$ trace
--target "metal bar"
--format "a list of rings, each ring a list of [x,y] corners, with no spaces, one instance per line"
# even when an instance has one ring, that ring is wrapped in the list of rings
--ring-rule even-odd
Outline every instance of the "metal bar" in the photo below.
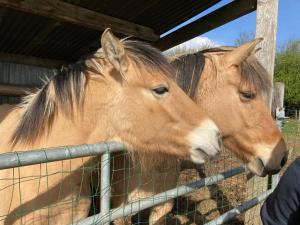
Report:
[[[231,210],[225,213],[219,217],[205,224],[206,225],[216,225],[223,224],[230,221],[231,220],[237,216],[237,215],[242,213],[258,204],[262,201],[267,198],[270,193],[272,193],[272,190],[267,190],[269,191],[264,192],[260,195],[247,201],[243,204],[238,207]]]
[[[245,172],[245,166],[241,166],[231,170],[220,173],[207,178],[196,181],[170,190],[153,196],[151,197],[142,199],[138,201],[131,203],[119,208],[111,210],[110,213],[105,215],[100,213],[101,214],[94,215],[85,219],[84,219],[74,223],[78,225],[99,224],[104,224],[124,216],[130,215],[159,204],[174,198],[187,194],[196,190],[202,187],[211,185],[230,177],[234,176],[241,173]]]
[[[108,151],[101,156],[101,214],[104,215],[109,214],[110,210],[110,153],[108,148]],[[104,223],[104,225],[109,225],[109,221],[108,223]]]
[[[40,149],[28,151],[23,151],[15,152],[0,154],[0,169],[6,169],[11,168],[31,165],[62,160],[91,156],[94,156],[102,154],[106,152],[109,147],[109,153],[124,150],[125,150],[124,145],[116,142],[106,142],[108,143],[90,144],[76,146],[56,147],[57,148]]]

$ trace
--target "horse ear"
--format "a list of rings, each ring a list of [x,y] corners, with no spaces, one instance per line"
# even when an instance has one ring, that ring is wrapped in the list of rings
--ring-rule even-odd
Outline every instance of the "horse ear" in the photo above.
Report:
[[[121,73],[121,75],[125,74],[128,68],[128,63],[126,55],[125,49],[121,41],[116,37],[112,33],[110,28],[107,28],[103,33],[101,39],[101,45],[104,53],[107,58],[117,71]]]
[[[227,54],[226,59],[226,64],[229,66],[234,65],[238,65],[249,57],[252,53],[257,45],[258,44],[264,39],[262,38],[257,38],[250,42],[244,44],[236,48]]]

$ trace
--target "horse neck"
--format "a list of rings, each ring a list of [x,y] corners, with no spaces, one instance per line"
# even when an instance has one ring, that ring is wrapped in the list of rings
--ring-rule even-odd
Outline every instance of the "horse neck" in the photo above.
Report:
[[[99,86],[97,90],[93,85],[87,85],[88,87],[86,91],[84,99],[83,104],[78,106],[78,108],[75,108],[72,116],[67,115],[60,110],[58,110],[57,116],[54,122],[50,133],[46,140],[52,145],[54,143],[58,145],[69,145],[90,144],[105,141],[111,138],[110,132],[110,128],[107,124],[106,119],[107,115],[106,108],[104,107],[106,99],[102,98],[103,96],[99,95]]]
[[[50,128],[46,124],[45,130],[41,131],[41,135],[34,140],[32,144],[27,144],[26,141],[17,144],[13,149],[22,150],[53,147],[72,145],[89,144],[105,141],[111,138],[109,128],[99,115],[106,115],[105,110],[100,106],[104,104],[104,100],[96,93],[100,90],[96,90],[94,87],[87,90],[82,103],[77,106],[75,104],[74,106],[72,115],[67,114],[59,105]],[[14,116],[9,116],[6,123],[2,123],[8,125],[5,129],[13,131],[15,126],[20,119],[22,114],[22,109],[17,109],[18,114]]]

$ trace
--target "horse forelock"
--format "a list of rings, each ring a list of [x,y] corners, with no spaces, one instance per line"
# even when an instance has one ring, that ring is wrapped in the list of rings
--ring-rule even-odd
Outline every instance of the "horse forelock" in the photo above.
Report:
[[[124,46],[127,51],[129,56],[135,63],[138,66],[142,64],[146,69],[150,69],[155,71],[159,71],[160,73],[164,74],[169,77],[172,77],[174,73],[174,69],[172,65],[171,65],[166,57],[157,49],[148,44],[138,41],[131,40],[127,39],[126,39],[121,42],[125,45]]]
[[[258,93],[262,95],[263,97],[267,97],[271,94],[272,88],[272,82],[269,75],[267,71],[261,64],[257,59],[256,57],[252,56],[251,56],[241,64],[241,84],[247,84],[254,87]]]
[[[14,145],[18,143],[23,143],[28,145],[33,143],[47,130],[51,129],[52,124],[59,108],[67,117],[73,116],[74,107],[79,107],[83,102],[85,94],[85,89],[87,81],[87,72],[90,71],[101,75],[105,64],[103,59],[105,58],[102,50],[101,49],[90,56],[67,67],[64,67],[54,75],[51,79],[47,80],[42,88],[35,93],[30,95],[23,99],[22,103],[18,106],[22,108],[22,115],[11,137],[10,142]],[[161,53],[160,51],[148,45],[138,41],[126,40],[122,41],[130,60],[134,61],[138,68],[139,69],[145,68],[158,71],[163,73],[170,77],[173,72],[173,68],[165,57]]]
[[[175,68],[176,70],[175,77],[174,77],[176,82],[183,90],[186,93],[192,98],[195,96],[196,89],[200,80],[202,72],[204,68],[205,64],[205,58],[201,51],[197,53],[183,55],[174,59],[170,62]]]

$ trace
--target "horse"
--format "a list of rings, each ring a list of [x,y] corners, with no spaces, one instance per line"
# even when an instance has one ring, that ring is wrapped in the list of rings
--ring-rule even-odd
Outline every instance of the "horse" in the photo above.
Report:
[[[171,56],[169,58],[176,71],[173,78],[176,82],[214,121],[220,129],[224,145],[227,149],[231,151],[256,175],[261,176],[278,173],[287,161],[287,148],[280,132],[274,122],[265,103],[271,91],[272,83],[265,68],[260,64],[255,56],[255,47],[262,39],[257,39],[236,48],[223,47],[203,50],[193,53]],[[129,189],[129,194],[124,197],[124,202],[133,202],[146,197],[150,197],[154,195],[176,187],[180,169],[181,160],[173,156],[162,157],[158,158],[150,153],[136,152],[135,163],[141,165],[132,167],[131,175],[126,184]],[[149,225],[164,224],[165,216],[172,210],[174,203],[173,200],[156,206],[151,209],[149,220]],[[115,225],[132,224],[129,216],[114,221]]]
[[[14,107],[14,105],[7,104],[4,104],[0,105],[0,122],[1,124],[2,120],[6,119],[5,118]]]
[[[34,94],[27,96],[25,100],[8,114],[0,124],[0,131],[1,135],[0,148],[2,153],[7,152],[25,151],[32,149],[95,143],[109,141],[122,142],[129,152],[142,151],[160,155],[164,153],[191,160],[197,163],[203,162],[219,153],[221,146],[220,133],[214,122],[169,78],[174,71],[168,61],[158,50],[142,42],[129,40],[120,40],[108,29],[102,34],[101,43],[102,48],[92,55],[69,66],[61,69],[57,74],[47,81],[43,87]],[[91,205],[90,190],[90,165],[99,162],[99,157],[86,157],[83,158],[3,170],[0,171],[0,198],[2,202],[0,208],[1,224],[69,224],[87,216]]]

